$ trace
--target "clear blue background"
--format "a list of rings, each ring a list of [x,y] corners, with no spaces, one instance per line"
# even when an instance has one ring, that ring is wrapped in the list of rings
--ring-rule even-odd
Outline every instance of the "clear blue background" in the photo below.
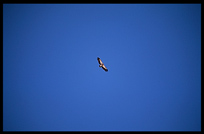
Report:
[[[134,131],[201,131],[201,4],[161,4],[157,5],[153,4],[77,4],[3,4],[3,131],[53,131],[70,131],[80,130],[83,131],[98,131],[102,130],[115,131],[127,130]],[[109,71],[105,72],[99,65],[96,57],[100,57]]]

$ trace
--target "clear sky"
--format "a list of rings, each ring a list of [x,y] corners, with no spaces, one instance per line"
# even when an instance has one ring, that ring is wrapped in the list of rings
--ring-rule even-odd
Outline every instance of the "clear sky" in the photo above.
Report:
[[[3,131],[10,131],[128,131],[201,131],[201,4],[88,4],[3,4]],[[107,68],[108,72],[99,67],[97,57],[100,57]]]

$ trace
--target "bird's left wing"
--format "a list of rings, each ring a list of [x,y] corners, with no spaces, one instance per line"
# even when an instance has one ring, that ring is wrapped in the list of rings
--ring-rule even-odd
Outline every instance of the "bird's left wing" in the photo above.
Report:
[[[100,65],[102,65],[103,64],[100,58],[98,57],[97,59]]]

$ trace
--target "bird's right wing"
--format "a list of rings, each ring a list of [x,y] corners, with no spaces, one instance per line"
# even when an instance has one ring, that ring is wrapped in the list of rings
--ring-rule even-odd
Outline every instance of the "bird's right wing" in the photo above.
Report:
[[[104,64],[102,67],[105,71],[109,71],[108,70],[105,66]]]

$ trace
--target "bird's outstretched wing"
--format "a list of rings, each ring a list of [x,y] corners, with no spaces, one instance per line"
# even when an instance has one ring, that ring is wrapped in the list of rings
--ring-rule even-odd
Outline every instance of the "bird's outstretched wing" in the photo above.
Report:
[[[100,58],[98,57],[97,59],[100,65],[102,65],[103,64]]]
[[[109,71],[108,70],[105,66],[106,65],[102,65],[102,67],[105,71]]]

